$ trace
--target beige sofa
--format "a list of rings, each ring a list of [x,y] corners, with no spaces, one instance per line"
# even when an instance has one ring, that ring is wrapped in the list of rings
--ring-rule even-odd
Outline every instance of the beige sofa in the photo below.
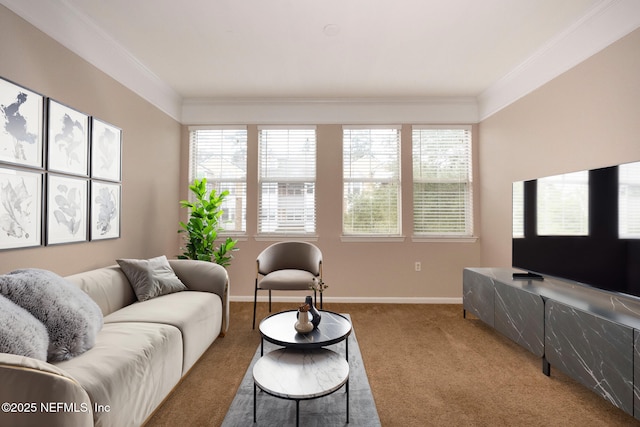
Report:
[[[97,337],[95,346],[77,357],[60,362],[49,363],[27,357],[0,353],[0,426],[82,426],[121,427],[142,425],[219,335],[224,335],[228,328],[228,276],[225,269],[217,264],[190,260],[169,260],[171,268],[188,289],[139,302],[126,276],[118,265],[65,277],[87,293],[99,306],[104,316],[104,324]]]

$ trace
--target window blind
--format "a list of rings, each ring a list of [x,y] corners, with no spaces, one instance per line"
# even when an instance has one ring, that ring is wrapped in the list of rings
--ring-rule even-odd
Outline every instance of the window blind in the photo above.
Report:
[[[589,232],[589,191],[588,186],[589,180],[588,171],[576,172],[537,179],[537,234],[543,236],[586,236]]]
[[[221,224],[225,232],[244,232],[246,228],[246,195],[247,185],[246,180],[247,158],[247,132],[246,127],[190,127],[190,183],[197,179],[207,178],[207,191],[214,189],[219,193],[226,190],[230,192],[222,204],[223,214]]]
[[[619,211],[619,238],[640,238],[640,163],[621,164],[618,168],[619,180],[619,195],[618,199]]]
[[[454,127],[414,126],[412,130],[413,186],[413,208],[414,234],[426,236],[473,236],[473,209],[471,128],[467,126]]]
[[[259,233],[296,234],[315,233],[316,217],[315,189],[316,173],[316,127],[270,127],[264,126],[259,128],[259,203],[258,226]]]
[[[400,210],[400,127],[387,126],[385,127],[343,127],[343,233],[347,235],[401,235]]]

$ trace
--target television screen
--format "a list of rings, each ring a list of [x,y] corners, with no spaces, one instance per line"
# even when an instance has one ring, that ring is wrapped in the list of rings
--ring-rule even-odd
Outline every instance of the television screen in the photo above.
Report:
[[[640,162],[589,170],[574,172],[513,183],[513,222],[512,263],[514,267],[535,273],[567,279],[607,290],[640,296]]]

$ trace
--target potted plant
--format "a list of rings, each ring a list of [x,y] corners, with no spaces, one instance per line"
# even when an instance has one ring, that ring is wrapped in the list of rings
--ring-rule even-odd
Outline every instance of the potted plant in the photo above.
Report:
[[[188,208],[190,213],[188,222],[180,222],[181,229],[177,233],[184,233],[186,245],[181,248],[184,252],[177,257],[181,259],[190,259],[214,262],[226,268],[230,263],[233,257],[231,252],[239,250],[235,247],[238,241],[228,237],[218,247],[214,246],[219,233],[222,229],[220,219],[223,213],[222,204],[229,192],[225,190],[218,194],[214,188],[207,195],[206,182],[206,177],[201,180],[196,180],[188,187],[195,196],[195,201],[191,202],[187,200],[180,201],[181,207]]]

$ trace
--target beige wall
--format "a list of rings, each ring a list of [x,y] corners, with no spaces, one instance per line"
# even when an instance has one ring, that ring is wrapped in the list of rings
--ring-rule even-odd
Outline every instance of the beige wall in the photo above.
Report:
[[[481,206],[482,264],[486,266],[511,266],[511,182],[560,173],[606,166],[640,160],[640,29],[636,31],[555,79],[539,89],[484,121],[480,124]]]
[[[117,126],[123,130],[123,167],[122,238],[110,240],[6,251],[0,251],[0,274],[22,267],[36,267],[49,269],[63,275],[112,264],[120,257],[148,257],[165,253],[172,256],[176,254],[178,209],[180,125],[172,119],[5,8],[0,5],[0,76]]]
[[[462,269],[466,266],[480,264],[479,243],[461,243],[411,242],[412,223],[411,216],[411,127],[404,124],[402,131],[403,233],[406,237],[404,242],[341,242],[342,200],[342,125],[317,125],[317,241],[312,242],[322,250],[324,258],[324,280],[330,287],[325,297],[359,301],[381,299],[388,301],[422,302],[429,301],[450,301],[461,297],[461,285]],[[256,240],[257,228],[257,125],[248,125],[248,181],[247,230],[246,237],[238,243],[239,249],[229,269],[232,284],[231,293],[235,299],[253,298],[255,275],[255,260],[260,251],[273,242]],[[183,170],[188,170],[188,132],[186,126],[183,135]],[[416,273],[414,266],[415,261],[421,261],[422,270]],[[182,180],[185,189],[187,185],[187,173],[183,171]],[[274,296],[287,296],[278,291]]]

